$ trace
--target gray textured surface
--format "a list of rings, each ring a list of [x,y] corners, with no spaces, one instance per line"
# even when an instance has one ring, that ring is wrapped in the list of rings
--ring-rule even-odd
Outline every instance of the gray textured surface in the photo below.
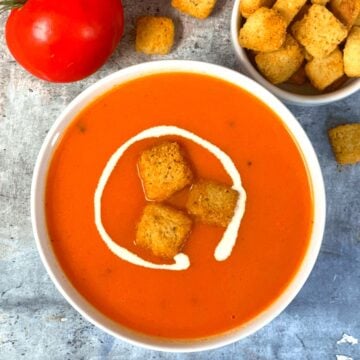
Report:
[[[73,310],[57,291],[44,270],[36,250],[31,228],[29,206],[31,176],[36,157],[45,136],[57,116],[70,100],[98,79],[118,69],[150,59],[146,56],[135,54],[133,47],[133,21],[136,16],[145,13],[170,13],[177,19],[180,33],[176,49],[168,58],[192,59],[208,61],[236,69],[235,57],[232,51],[229,35],[229,25],[232,1],[220,0],[214,16],[203,23],[171,11],[168,1],[142,0],[125,0],[127,24],[125,37],[111,61],[96,74],[82,82],[66,85],[55,85],[42,82],[25,73],[12,59],[4,44],[3,32],[0,39],[0,359],[142,359],[242,359],[246,360],[285,359],[289,360],[312,359],[336,359],[336,354],[352,356],[354,360],[360,360],[360,345],[336,345],[344,332],[360,339],[360,165],[340,168],[334,162],[326,136],[326,128],[344,121],[360,121],[360,92],[338,103],[324,107],[312,108],[291,107],[311,139],[318,154],[325,178],[328,201],[328,217],[325,238],[317,264],[309,280],[301,292],[287,309],[269,325],[254,335],[240,342],[215,351],[195,354],[165,354],[140,349],[114,339],[94,327]],[[5,19],[4,15],[1,19],[1,29]]]

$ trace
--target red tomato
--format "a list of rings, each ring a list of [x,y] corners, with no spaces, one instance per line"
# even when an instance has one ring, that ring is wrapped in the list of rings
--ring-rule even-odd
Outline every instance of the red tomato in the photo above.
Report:
[[[121,0],[27,0],[22,7],[12,10],[6,24],[6,40],[10,51],[16,60],[27,70],[34,75],[45,80],[55,82],[71,82],[85,78],[100,68],[114,51],[123,33],[123,11]]]

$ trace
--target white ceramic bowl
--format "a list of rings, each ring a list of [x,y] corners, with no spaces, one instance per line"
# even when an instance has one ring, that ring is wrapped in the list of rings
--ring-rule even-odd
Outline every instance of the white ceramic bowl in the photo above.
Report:
[[[234,71],[215,65],[198,62],[173,60],[154,62],[137,65],[119,71],[94,84],[73,100],[61,114],[53,125],[44,142],[37,160],[33,176],[31,202],[32,225],[39,253],[44,264],[52,280],[60,292],[72,306],[88,320],[111,335],[134,344],[157,350],[186,352],[206,350],[219,347],[234,342],[251,334],[263,327],[283,311],[300,290],[308,277],[315,263],[321,245],[325,221],[325,196],[323,179],[317,158],[311,143],[302,128],[287,108],[276,98],[265,89],[252,80]],[[296,275],[281,296],[265,311],[245,325],[231,332],[204,340],[173,341],[155,338],[131,331],[106,317],[86,301],[71,284],[64,274],[54,254],[46,227],[44,203],[44,195],[47,171],[55,148],[59,139],[68,125],[81,110],[100,95],[106,92],[116,85],[150,74],[168,72],[186,72],[204,74],[227,81],[253,94],[270,108],[280,117],[298,145],[308,169],[313,191],[314,213],[314,225],[309,246],[300,268]]]
[[[337,101],[342,99],[360,90],[360,78],[356,78],[350,79],[337,90],[328,93],[318,94],[309,86],[299,86],[288,84],[283,84],[278,86],[271,83],[265,78],[259,72],[249,59],[246,49],[242,48],[239,43],[238,38],[241,21],[240,6],[241,0],[235,0],[231,20],[231,38],[234,49],[238,59],[241,71],[251,77],[269,90],[273,94],[281,99],[286,103],[306,106],[321,105]]]

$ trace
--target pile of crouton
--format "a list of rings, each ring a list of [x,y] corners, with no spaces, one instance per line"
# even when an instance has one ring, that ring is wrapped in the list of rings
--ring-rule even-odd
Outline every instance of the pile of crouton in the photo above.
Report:
[[[148,204],[144,208],[141,218],[137,225],[135,245],[148,249],[156,256],[163,258],[172,258],[181,251],[191,231],[194,220],[205,224],[226,227],[233,217],[239,194],[228,186],[210,180],[196,179],[183,148],[176,141],[164,141],[142,152],[138,162],[138,170]],[[171,196],[188,187],[185,209],[179,209],[168,204]]]
[[[360,0],[240,0],[240,12],[244,20],[239,33],[239,42],[241,46],[249,50],[249,55],[253,58],[259,71],[273,84],[288,82],[299,85],[305,84],[308,80],[317,90],[324,91],[336,85],[340,86],[349,77],[360,77]]]
[[[175,35],[175,24],[171,18],[162,16],[142,16],[137,19],[136,28],[136,44],[135,42],[136,51],[152,55],[165,55],[169,53],[174,45]],[[174,8],[183,13],[201,20],[206,18],[210,15],[214,8],[217,0],[172,0],[171,4]]]

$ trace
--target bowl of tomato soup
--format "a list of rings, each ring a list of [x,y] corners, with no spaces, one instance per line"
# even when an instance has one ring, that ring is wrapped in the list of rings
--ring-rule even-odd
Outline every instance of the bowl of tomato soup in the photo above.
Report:
[[[298,293],[311,272],[320,249],[325,223],[325,193],[321,171],[314,149],[302,128],[287,108],[263,87],[237,72],[215,65],[189,61],[161,61],[137,65],[119,71],[94,84],[72,101],[54,123],[43,144],[34,171],[31,202],[33,230],[41,258],[52,280],[69,303],[88,320],[111,335],[134,344],[162,351],[196,351],[212,349],[237,341],[257,331],[279,315]],[[185,187],[159,203],[147,198],[139,173],[139,157],[158,143],[178,144],[185,152],[193,170]],[[186,241],[174,258],[162,259],[137,244],[140,219],[148,205],[153,212],[171,208],[169,216],[188,218]],[[225,195],[231,192],[238,194],[232,217],[224,227],[202,222],[186,210],[186,200],[198,179],[209,179],[223,185]],[[163,233],[156,230],[168,217],[161,214],[152,216],[151,221],[141,220],[142,231],[157,242]],[[166,229],[175,233],[185,223],[181,221]],[[221,206],[228,207],[229,201],[225,196]],[[161,161],[168,161],[171,155],[167,152]]]

